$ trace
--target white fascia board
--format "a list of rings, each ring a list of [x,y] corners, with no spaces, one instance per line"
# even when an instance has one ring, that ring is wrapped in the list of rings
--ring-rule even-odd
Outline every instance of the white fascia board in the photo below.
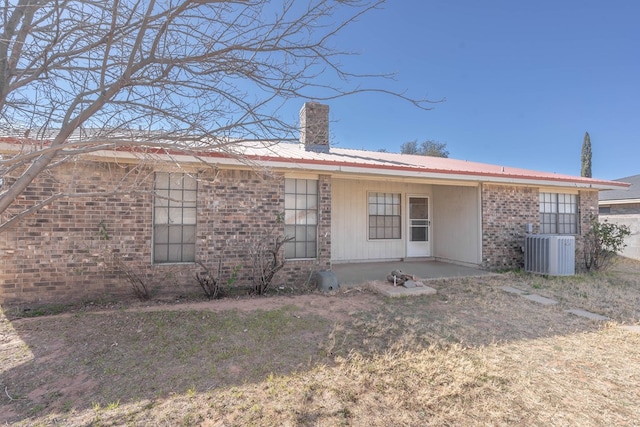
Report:
[[[315,170],[327,172],[335,172],[351,174],[383,176],[454,181],[462,181],[480,183],[489,183],[509,185],[558,187],[567,188],[600,190],[609,189],[617,189],[620,188],[604,184],[580,183],[560,179],[556,180],[537,179],[510,177],[504,177],[488,176],[469,173],[442,172],[442,173],[433,172],[409,171],[386,169],[377,169],[370,167],[362,167],[331,165],[308,165],[312,167],[303,167],[307,170]],[[289,168],[296,167],[289,163],[284,163],[279,165],[273,165],[273,167],[280,167]]]
[[[616,199],[612,200],[601,200],[597,203],[600,205],[611,205],[632,204],[640,204],[640,199]]]
[[[368,176],[424,179],[497,184],[542,187],[552,187],[599,190],[608,190],[621,189],[617,186],[597,183],[581,183],[565,180],[561,178],[555,179],[488,176],[474,173],[435,172],[382,168],[377,168],[373,165],[356,166],[327,163],[308,163],[304,160],[299,161],[251,160],[244,162],[234,158],[224,157],[204,157],[200,160],[190,155],[177,154],[173,155],[139,153],[127,151],[96,151],[89,156],[114,161],[141,161],[157,159],[159,161],[168,161],[183,164],[207,164],[213,166],[232,166],[245,168],[256,167],[261,167],[285,170],[296,170],[304,173],[349,174]]]

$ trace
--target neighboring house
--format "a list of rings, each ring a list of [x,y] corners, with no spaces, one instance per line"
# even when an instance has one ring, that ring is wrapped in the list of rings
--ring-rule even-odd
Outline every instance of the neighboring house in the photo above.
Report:
[[[615,181],[625,182],[632,185],[626,190],[614,190],[601,192],[599,198],[599,203],[600,221],[606,221],[617,224],[629,226],[631,233],[625,240],[627,246],[622,253],[623,256],[640,260],[640,175],[635,175],[629,177],[621,178]]]
[[[293,237],[283,250],[288,263],[275,279],[275,284],[298,287],[308,285],[314,271],[329,269],[335,263],[413,259],[436,260],[491,269],[520,268],[523,264],[522,247],[526,231],[576,235],[580,247],[580,235],[586,231],[590,215],[597,215],[598,191],[627,187],[622,183],[450,159],[329,147],[328,106],[309,102],[301,110],[301,142],[237,147],[237,154],[203,154],[204,159],[180,153],[157,152],[154,162],[144,162],[135,150],[99,152],[62,165],[35,180],[15,204],[18,209],[33,206],[39,198],[74,186],[76,192],[93,193],[92,197],[60,199],[0,234],[0,302],[43,302],[79,300],[129,291],[110,255],[115,252],[120,263],[163,293],[198,292],[194,274],[203,265],[215,270],[220,259],[223,283],[236,272],[237,285],[250,282],[250,251],[272,233]],[[113,180],[136,187],[134,193],[95,195]],[[16,151],[16,142],[8,139],[0,144],[0,154]]]

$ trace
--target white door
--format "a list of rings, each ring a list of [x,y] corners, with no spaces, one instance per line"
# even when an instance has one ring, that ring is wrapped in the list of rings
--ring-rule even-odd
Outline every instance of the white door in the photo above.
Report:
[[[431,253],[430,234],[429,201],[428,197],[420,196],[409,196],[407,204],[408,208],[407,233],[407,257],[428,257]]]

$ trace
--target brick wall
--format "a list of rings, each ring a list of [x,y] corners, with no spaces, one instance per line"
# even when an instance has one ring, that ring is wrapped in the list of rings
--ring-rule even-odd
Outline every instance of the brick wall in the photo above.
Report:
[[[576,237],[576,271],[584,271],[583,235],[584,235],[588,232],[594,220],[598,221],[598,191],[579,191],[579,201],[580,205],[579,209],[580,215],[580,235]]]
[[[64,301],[76,301],[131,294],[130,286],[113,262],[114,256],[147,282],[156,296],[201,292],[193,273],[204,269],[196,263],[152,265],[153,170],[104,163],[74,163],[57,168],[54,175],[40,176],[21,196],[8,215],[33,205],[44,196],[67,190],[72,182],[76,192],[93,193],[109,190],[116,181],[123,188],[136,188],[135,193],[81,198],[59,199],[0,234],[0,303],[40,303]],[[236,286],[249,286],[252,274],[251,263],[246,254],[261,240],[282,233],[284,225],[278,220],[284,209],[284,179],[279,173],[263,176],[251,171],[234,171],[199,172],[196,260],[214,271],[222,259],[220,277],[225,284],[237,269]],[[330,268],[330,220],[331,182],[329,176],[321,176],[319,182],[320,193],[319,256],[317,260],[289,261],[274,279],[273,285],[303,286],[313,270]]]
[[[197,251],[197,258],[211,269],[217,269],[219,259],[223,260],[220,276],[225,283],[237,270],[237,286],[247,286],[251,283],[252,273],[252,262],[247,256],[255,246],[256,241],[271,240],[284,233],[284,224],[279,220],[284,210],[284,179],[282,175],[259,176],[254,171],[219,171],[215,176],[201,177],[199,189]],[[330,236],[324,237],[326,231],[330,229],[330,212],[331,188],[330,177],[324,176],[319,179],[320,207],[318,232],[319,236],[318,258],[311,260],[289,260],[275,278],[273,286],[283,285],[296,288],[313,285],[309,280],[312,271],[330,268]]]
[[[216,271],[221,260],[220,277],[225,284],[231,278],[235,269],[237,278],[236,284],[240,286],[248,283],[251,277],[251,262],[246,255],[256,247],[256,242],[275,239],[281,227],[277,220],[283,209],[284,182],[281,176],[263,177],[252,171],[230,170],[232,171],[218,171],[215,175],[199,173],[196,260],[204,264],[208,269]]]
[[[506,186],[483,184],[482,189],[482,219],[483,267],[490,269],[505,269],[522,267],[524,263],[523,246],[527,223],[533,224],[534,232],[538,232],[539,223],[538,192],[536,188],[513,186]]]
[[[37,202],[58,192],[94,193],[111,190],[110,183],[120,183],[124,187],[135,186],[138,192],[134,194],[79,197],[57,200],[39,210],[36,214],[26,217],[0,234],[0,302],[45,302],[79,300],[129,292],[128,283],[122,280],[104,254],[112,250],[144,279],[152,273],[147,265],[150,258],[151,226],[150,212],[152,200],[150,191],[152,183],[144,174],[129,167],[103,163],[87,165],[80,163],[69,163],[55,169],[55,174],[48,173],[39,177],[18,199],[6,215],[31,207]]]
[[[483,267],[490,269],[501,269],[520,268],[524,266],[524,253],[522,248],[526,231],[526,224],[530,222],[533,226],[533,233],[539,233],[539,192],[537,188],[527,187],[484,184],[482,188],[483,236]],[[593,217],[597,218],[598,210],[598,191],[579,191],[580,235],[576,236],[576,270],[580,271],[582,264],[582,235],[588,231]]]

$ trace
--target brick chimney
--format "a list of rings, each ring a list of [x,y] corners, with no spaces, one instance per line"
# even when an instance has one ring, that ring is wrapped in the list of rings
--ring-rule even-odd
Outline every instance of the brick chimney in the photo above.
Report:
[[[328,153],[330,148],[329,141],[329,106],[315,102],[306,102],[300,111],[300,142],[306,151],[311,151]]]

